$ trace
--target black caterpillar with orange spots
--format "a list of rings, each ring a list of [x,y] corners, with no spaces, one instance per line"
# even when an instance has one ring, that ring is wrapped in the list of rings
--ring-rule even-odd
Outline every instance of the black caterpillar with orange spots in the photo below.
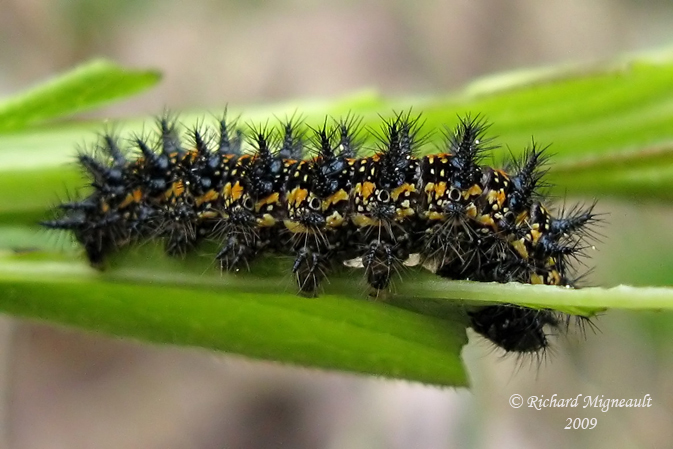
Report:
[[[462,118],[455,129],[447,131],[438,153],[421,156],[427,134],[422,134],[418,117],[403,112],[384,122],[381,132],[363,132],[354,117],[325,122],[314,129],[291,120],[275,128],[248,127],[245,132],[223,118],[216,129],[197,127],[183,134],[175,120],[160,117],[155,135],[123,141],[111,134],[104,135],[94,151],[81,152],[77,158],[90,179],[91,193],[81,200],[60,204],[54,219],[41,223],[48,228],[69,230],[83,246],[92,267],[103,268],[108,255],[125,246],[160,239],[169,255],[183,256],[204,241],[216,241],[220,247],[215,257],[224,271],[244,269],[261,254],[274,253],[290,256],[294,261],[291,269],[301,294],[314,295],[329,272],[353,260],[360,260],[368,284],[377,292],[388,287],[392,276],[412,257],[420,259],[421,265],[446,278],[461,280],[532,283],[574,287],[571,263],[586,248],[587,227],[597,220],[592,207],[576,208],[555,218],[545,206],[543,194],[546,154],[534,144],[504,170],[481,165],[484,154],[494,146],[483,134],[488,127],[481,118]],[[480,307],[470,315],[473,329],[509,352],[536,352],[548,347],[546,328],[559,328],[565,320],[557,312],[506,305]],[[362,151],[368,141],[374,152]]]

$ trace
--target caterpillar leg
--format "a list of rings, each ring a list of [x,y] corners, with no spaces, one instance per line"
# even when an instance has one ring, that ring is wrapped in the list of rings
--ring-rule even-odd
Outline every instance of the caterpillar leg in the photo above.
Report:
[[[82,243],[91,267],[101,270],[105,268],[107,257],[121,246],[120,241],[109,233],[99,229],[92,230],[94,231],[78,232],[75,233],[77,240]]]
[[[326,258],[318,252],[314,251],[307,247],[302,247],[298,252],[292,268],[292,273],[294,274],[300,293],[305,294],[310,296],[314,296],[320,284],[325,277],[327,268]]]
[[[165,250],[167,254],[173,257],[183,257],[193,249],[196,245],[196,240],[192,238],[188,234],[184,233],[176,233],[167,239],[165,243]]]
[[[371,242],[366,252],[362,257],[362,261],[369,285],[376,290],[383,290],[387,288],[393,273],[398,267],[402,261],[407,259],[410,254],[402,254],[402,251],[394,244],[377,240]]]
[[[198,242],[196,228],[196,223],[181,224],[172,226],[165,231],[166,236],[164,242],[165,252],[172,257],[183,257],[197,246]]]
[[[238,271],[243,265],[248,266],[249,262],[253,259],[256,254],[254,247],[250,245],[247,239],[234,235],[228,238],[225,244],[219,252],[217,253],[216,258],[220,263],[221,269],[229,272],[234,271]]]

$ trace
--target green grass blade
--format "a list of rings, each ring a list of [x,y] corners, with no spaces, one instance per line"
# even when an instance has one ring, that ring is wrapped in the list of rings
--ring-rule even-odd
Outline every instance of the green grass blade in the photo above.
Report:
[[[668,200],[673,197],[673,87],[673,58],[667,55],[656,58],[637,55],[626,61],[570,71],[563,69],[542,78],[528,78],[528,85],[521,82],[494,89],[468,87],[465,91],[446,98],[384,101],[368,92],[333,101],[294,102],[280,105],[246,109],[243,120],[262,121],[274,116],[289,116],[298,110],[313,124],[323,121],[325,113],[344,114],[349,111],[363,116],[365,125],[378,126],[380,120],[377,114],[412,107],[423,114],[427,129],[440,129],[456,124],[458,113],[481,113],[493,122],[491,133],[503,147],[495,153],[496,161],[505,159],[510,151],[516,155],[529,145],[533,136],[542,145],[551,144],[550,151],[554,156],[551,163],[550,179],[556,184],[558,193]],[[71,159],[74,145],[95,139],[92,128],[64,128],[0,137],[0,170],[34,170],[64,168],[64,162]],[[196,113],[183,115],[185,123],[193,123],[209,114]],[[126,130],[137,131],[143,129],[143,123],[133,122],[126,125]],[[441,132],[431,136],[435,143],[441,140]],[[73,180],[72,172],[65,177]],[[39,173],[25,173],[39,177]]]
[[[589,315],[606,307],[634,309],[673,309],[673,288],[635,288],[622,286],[609,289],[591,288],[576,290],[543,286],[446,281],[422,274],[409,275],[392,293],[376,301],[366,300],[362,286],[354,285],[352,272],[334,276],[321,298],[301,298],[293,293],[287,265],[267,263],[257,267],[254,275],[222,276],[204,269],[204,262],[182,261],[152,256],[151,268],[138,263],[152,254],[145,251],[126,260],[117,260],[119,266],[102,275],[84,265],[43,255],[7,256],[0,259],[0,310],[20,316],[43,319],[115,335],[153,342],[205,347],[249,356],[310,366],[367,373],[442,385],[464,385],[466,381],[460,360],[460,347],[465,343],[466,305],[487,302],[516,303],[529,306],[553,308],[580,315]]]
[[[30,90],[0,102],[0,132],[15,130],[43,121],[62,117],[93,108],[116,99],[127,97],[153,86],[160,80],[160,74],[155,71],[140,71],[126,69],[106,60],[94,60],[57,77]]]
[[[319,298],[301,298],[292,293],[242,291],[238,289],[187,288],[145,283],[120,282],[97,277],[95,273],[71,263],[47,262],[22,263],[16,261],[0,270],[0,310],[20,316],[43,319],[119,336],[131,337],[153,342],[198,346],[241,354],[248,356],[316,367],[351,371],[412,380],[440,385],[466,385],[467,381],[460,357],[460,350],[466,339],[463,323],[457,313],[455,323],[422,315],[376,302],[325,295]]]

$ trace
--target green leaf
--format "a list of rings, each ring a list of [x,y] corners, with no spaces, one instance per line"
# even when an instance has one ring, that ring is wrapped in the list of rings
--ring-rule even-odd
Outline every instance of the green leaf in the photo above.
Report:
[[[459,354],[466,339],[462,318],[458,312],[453,312],[458,327],[440,319],[421,315],[373,301],[356,300],[327,294],[317,298],[301,298],[292,293],[279,293],[271,278],[256,291],[235,283],[220,282],[220,289],[213,288],[218,282],[191,288],[156,285],[151,275],[136,276],[135,282],[120,283],[77,264],[51,261],[27,263],[8,258],[0,263],[0,310],[20,316],[43,319],[116,335],[123,335],[153,342],[200,346],[284,362],[403,378],[441,385],[467,385]],[[184,274],[176,273],[184,281]]]
[[[665,144],[633,150],[596,155],[555,164],[549,178],[551,182],[560,185],[571,185],[573,193],[630,198],[640,197],[648,201],[657,200],[664,201],[673,199],[672,183],[673,175],[673,141],[669,144]]]
[[[155,85],[160,80],[160,74],[155,71],[138,71],[126,69],[106,60],[96,60],[85,64],[30,90],[0,102],[0,132],[19,129],[45,120],[58,118],[84,111],[111,101],[132,95]]]

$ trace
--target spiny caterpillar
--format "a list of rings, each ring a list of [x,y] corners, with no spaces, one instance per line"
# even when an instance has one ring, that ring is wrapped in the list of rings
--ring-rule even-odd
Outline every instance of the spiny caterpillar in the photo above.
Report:
[[[77,158],[90,180],[91,194],[81,200],[59,204],[55,219],[41,223],[48,228],[69,230],[84,248],[92,267],[103,268],[107,256],[125,246],[160,238],[169,255],[182,256],[204,241],[215,241],[220,246],[215,258],[224,271],[237,271],[262,254],[275,253],[293,257],[292,271],[300,293],[313,296],[328,273],[352,260],[360,260],[368,284],[377,292],[388,287],[392,275],[413,256],[441,277],[458,280],[530,283],[574,287],[570,263],[583,253],[589,225],[597,221],[591,207],[577,207],[556,217],[543,205],[547,154],[534,144],[504,170],[480,165],[485,152],[495,147],[484,135],[488,127],[480,117],[462,117],[454,130],[446,130],[438,153],[420,156],[428,134],[422,134],[419,118],[403,112],[383,121],[382,131],[361,130],[359,121],[350,116],[340,120],[327,119],[314,129],[290,119],[276,128],[249,126],[245,131],[223,118],[215,129],[199,125],[183,135],[176,120],[164,117],[157,120],[158,130],[152,135],[123,141],[111,133],[104,134],[94,151],[82,151]],[[507,351],[533,354],[548,347],[546,328],[560,328],[563,314],[511,305],[481,307],[470,314],[471,328]],[[375,151],[366,156],[362,149],[371,140]]]

